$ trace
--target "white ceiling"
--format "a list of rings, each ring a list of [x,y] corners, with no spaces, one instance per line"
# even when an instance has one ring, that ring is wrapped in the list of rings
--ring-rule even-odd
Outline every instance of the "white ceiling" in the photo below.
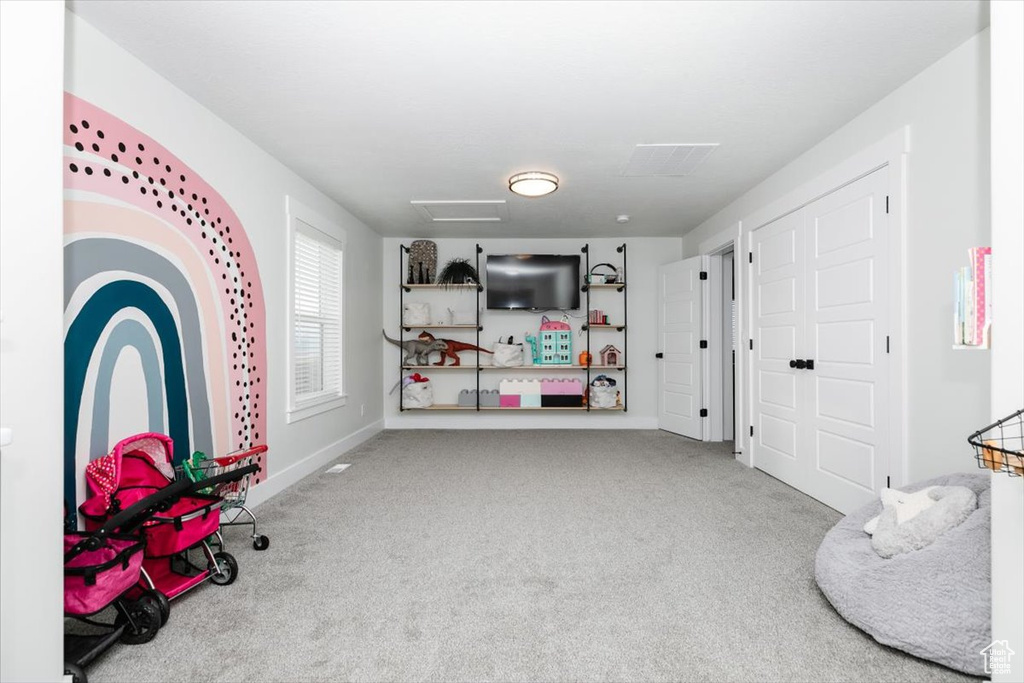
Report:
[[[368,2],[108,1],[74,0],[71,9],[228,122],[382,234],[424,236],[680,236],[987,25],[987,4],[975,1],[769,2]],[[623,177],[622,171],[638,143],[721,143],[693,175],[682,177]],[[429,224],[409,200],[488,200],[507,199],[510,223]],[[507,191],[507,176],[522,170],[551,170],[563,180],[558,192],[540,199],[518,198]],[[629,226],[617,225],[616,215],[632,215]]]

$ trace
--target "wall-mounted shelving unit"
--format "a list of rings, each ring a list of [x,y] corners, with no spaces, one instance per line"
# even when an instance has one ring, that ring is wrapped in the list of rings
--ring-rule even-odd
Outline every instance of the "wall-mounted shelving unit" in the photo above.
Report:
[[[511,367],[502,367],[480,364],[480,351],[476,351],[476,364],[444,365],[406,365],[401,362],[403,354],[399,354],[399,376],[406,372],[474,371],[475,377],[477,404],[473,406],[443,403],[436,403],[426,408],[405,408],[399,391],[399,412],[414,410],[445,411],[495,411],[509,413],[523,411],[627,412],[626,382],[628,362],[617,365],[592,364],[588,365],[572,365],[540,364]],[[503,407],[483,406],[479,404],[481,373],[499,370],[505,373],[532,372],[558,373],[573,372],[585,373],[584,391],[588,390],[593,375],[614,371],[621,374],[622,404],[611,408],[594,408],[588,403],[582,406]],[[480,346],[480,338],[482,330],[480,298],[484,290],[484,284],[461,284],[446,286],[434,284],[419,284],[401,283],[399,302],[400,341],[405,341],[405,333],[414,329],[429,330],[475,330],[476,346]],[[405,294],[420,290],[476,290],[476,323],[466,324],[406,325],[404,320]],[[585,296],[585,309],[589,317],[593,292],[602,292],[601,296],[614,293],[622,295],[622,321],[605,324],[584,323],[580,329],[586,333],[586,352],[594,356],[591,346],[591,332],[599,332],[603,335],[622,333],[622,358],[628,359],[627,316],[626,243],[615,249],[621,256],[621,266],[617,283],[581,283],[581,291]],[[399,273],[407,272],[404,267],[410,248],[403,244],[399,251]],[[581,250],[584,255],[585,273],[590,274],[590,246],[585,244]],[[481,274],[480,259],[483,250],[478,243],[475,248],[475,265],[477,273]]]

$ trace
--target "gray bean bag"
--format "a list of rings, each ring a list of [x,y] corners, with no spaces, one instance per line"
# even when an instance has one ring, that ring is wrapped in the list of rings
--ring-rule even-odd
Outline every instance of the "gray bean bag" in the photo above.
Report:
[[[929,486],[965,486],[977,494],[978,508],[960,524],[946,532],[928,546],[883,560],[871,546],[871,538],[863,529],[866,521],[880,512],[882,503],[876,501],[848,515],[827,533],[816,555],[815,577],[823,593],[842,617],[884,644],[969,674],[984,676],[984,659],[980,653],[991,641],[990,515],[991,509],[989,474],[953,474],[920,482],[902,489],[913,492]]]

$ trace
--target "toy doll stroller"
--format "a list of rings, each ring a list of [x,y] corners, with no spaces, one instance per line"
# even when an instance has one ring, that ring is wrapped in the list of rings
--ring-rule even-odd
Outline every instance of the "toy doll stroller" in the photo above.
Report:
[[[170,601],[208,579],[216,585],[229,585],[237,578],[238,566],[234,557],[222,549],[215,554],[206,539],[218,533],[222,498],[199,491],[231,481],[236,481],[259,470],[258,465],[249,465],[194,484],[183,479],[184,491],[165,509],[152,516],[142,528],[145,543],[140,582],[133,594],[148,594],[153,596],[159,607],[162,622],[166,622],[170,613]],[[174,484],[173,447],[171,438],[161,434],[147,433],[127,438],[116,445],[111,454],[91,462],[86,471],[87,482],[93,494],[79,509],[88,526],[95,526],[141,498]],[[205,557],[196,563],[193,559],[193,551],[200,551]]]
[[[187,482],[178,482],[142,499],[107,520],[102,526],[91,532],[66,531],[64,538],[64,615],[92,627],[91,633],[64,633],[65,670],[75,681],[86,682],[84,667],[116,643],[139,644],[152,641],[161,625],[161,615],[157,598],[148,592],[137,590],[141,574],[145,542],[139,528],[162,509],[167,508],[189,488]],[[114,623],[104,623],[96,620],[96,616],[111,606],[115,607]]]

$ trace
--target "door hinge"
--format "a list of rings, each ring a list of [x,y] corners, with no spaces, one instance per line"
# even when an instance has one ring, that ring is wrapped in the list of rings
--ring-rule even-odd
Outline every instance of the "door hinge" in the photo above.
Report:
[[[700,271],[699,275],[699,279],[703,281],[707,280],[708,279],[708,275],[707,271]]]
[[[752,438],[754,435],[754,427],[751,425],[749,428],[749,433]]]
[[[748,252],[748,259],[749,263],[753,264],[753,256],[752,252]]]
[[[887,476],[886,481],[886,486],[887,488],[891,488],[891,480],[889,476]]]
[[[708,348],[708,341],[706,340],[700,340],[699,345],[700,349],[704,349]]]
[[[708,411],[706,408],[700,410],[700,417],[707,417],[708,415]]]
[[[889,354],[890,352],[890,338],[887,334],[886,339],[886,353]]]
[[[754,342],[752,338],[750,339],[749,340],[749,349],[752,350],[753,350],[754,346]]]
[[[886,214],[889,214],[889,196],[886,196],[886,200],[885,209]]]

